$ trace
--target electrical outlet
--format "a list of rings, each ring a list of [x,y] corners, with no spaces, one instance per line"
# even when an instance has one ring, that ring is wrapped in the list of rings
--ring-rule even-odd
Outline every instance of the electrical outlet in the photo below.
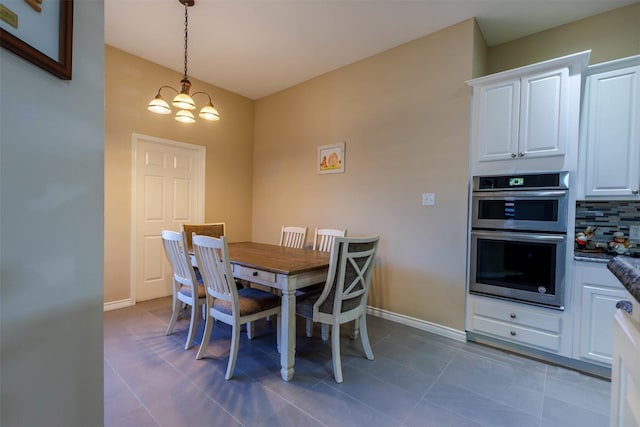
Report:
[[[425,206],[431,206],[435,205],[435,193],[423,193],[422,196],[422,205]]]
[[[629,240],[640,242],[640,225],[632,225],[631,227],[630,225]]]

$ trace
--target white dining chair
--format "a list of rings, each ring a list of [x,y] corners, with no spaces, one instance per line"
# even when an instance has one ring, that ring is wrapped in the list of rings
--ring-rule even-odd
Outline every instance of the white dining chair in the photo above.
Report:
[[[332,249],[334,241],[336,237],[346,237],[347,229],[315,228],[313,244],[312,249],[324,252],[330,252]],[[322,290],[324,283],[320,284],[314,285],[301,289],[298,294],[299,295],[310,292],[318,292]],[[310,319],[306,319],[305,331],[308,338],[313,337],[313,321]],[[321,334],[323,341],[327,341],[329,327],[326,323],[321,325],[322,330]]]
[[[304,248],[306,241],[307,237],[308,227],[288,226],[282,226],[279,246],[298,248]]]
[[[326,252],[330,252],[332,248],[335,237],[346,237],[347,230],[345,229],[316,228],[315,228],[313,244],[313,250],[316,250]]]
[[[199,318],[199,314],[206,301],[205,297],[206,295],[202,282],[198,281],[197,277],[188,252],[186,249],[186,237],[184,232],[179,232],[163,230],[161,234],[165,253],[169,261],[173,271],[172,295],[173,295],[172,313],[169,325],[166,331],[166,335],[170,335],[173,332],[182,310],[182,305],[185,304],[191,307],[191,312],[189,328],[185,349],[192,348],[194,336],[196,330]]]
[[[209,343],[215,320],[222,321],[232,327],[232,333],[230,353],[225,377],[228,381],[233,375],[237,357],[241,325],[270,316],[277,316],[277,345],[280,350],[281,304],[281,298],[269,292],[253,288],[243,288],[238,290],[235,281],[228,254],[228,245],[226,237],[216,238],[207,236],[193,235],[193,245],[197,263],[203,278],[206,291],[206,306],[207,316],[204,335],[196,359],[201,359],[204,355]]]
[[[358,238],[352,237],[336,237],[331,254],[329,269],[325,286],[321,293],[314,293],[298,298],[296,306],[296,314],[320,323],[330,325],[332,329],[331,338],[334,378],[339,384],[343,381],[341,365],[340,348],[340,325],[353,321],[357,321],[359,326],[362,345],[367,359],[373,361],[374,357],[369,340],[366,323],[366,304],[380,236]]]

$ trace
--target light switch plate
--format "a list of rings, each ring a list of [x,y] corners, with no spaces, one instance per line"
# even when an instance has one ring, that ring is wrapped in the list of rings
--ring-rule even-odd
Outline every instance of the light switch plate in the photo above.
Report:
[[[422,205],[425,206],[431,206],[435,205],[435,193],[423,193],[422,196]]]
[[[630,227],[629,240],[640,242],[640,225],[631,225]]]

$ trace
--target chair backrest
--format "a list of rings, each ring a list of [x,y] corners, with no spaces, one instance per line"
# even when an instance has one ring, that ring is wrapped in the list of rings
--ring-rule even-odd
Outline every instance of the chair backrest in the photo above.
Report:
[[[194,233],[200,235],[202,235],[219,238],[225,235],[225,225],[224,221],[219,223],[211,223],[195,224],[185,223],[181,224],[182,231],[184,231],[186,235],[187,248],[191,252],[193,252],[192,241],[192,234]]]
[[[228,255],[228,246],[226,237],[223,236],[218,238],[200,235],[195,235],[193,238],[193,245],[198,267],[203,277],[205,288],[210,296],[214,298],[229,301],[233,304],[233,313],[238,315],[238,297],[236,285]]]
[[[334,241],[336,237],[345,237],[347,230],[322,228],[324,229],[315,228],[313,244],[313,250],[316,250],[326,252],[330,252],[333,246]]]
[[[280,241],[280,246],[290,247],[295,248],[303,248],[306,243],[307,233],[308,227],[286,226],[282,226]]]
[[[355,310],[365,310],[379,239],[379,235],[369,237],[335,237],[334,243],[331,253],[329,269],[326,283],[321,295],[314,305],[314,318],[317,312],[329,314],[340,315]]]
[[[174,280],[181,284],[193,287],[197,281],[188,251],[184,250],[186,246],[186,237],[184,232],[179,232],[167,230],[161,232],[165,253],[173,269]]]

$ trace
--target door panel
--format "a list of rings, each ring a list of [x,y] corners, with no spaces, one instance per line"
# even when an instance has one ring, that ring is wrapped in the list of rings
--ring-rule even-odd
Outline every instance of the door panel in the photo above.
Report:
[[[173,194],[174,198],[173,205],[173,220],[175,221],[186,222],[191,217],[190,213],[191,207],[190,198],[191,192],[191,181],[187,179],[174,179],[174,185]]]

